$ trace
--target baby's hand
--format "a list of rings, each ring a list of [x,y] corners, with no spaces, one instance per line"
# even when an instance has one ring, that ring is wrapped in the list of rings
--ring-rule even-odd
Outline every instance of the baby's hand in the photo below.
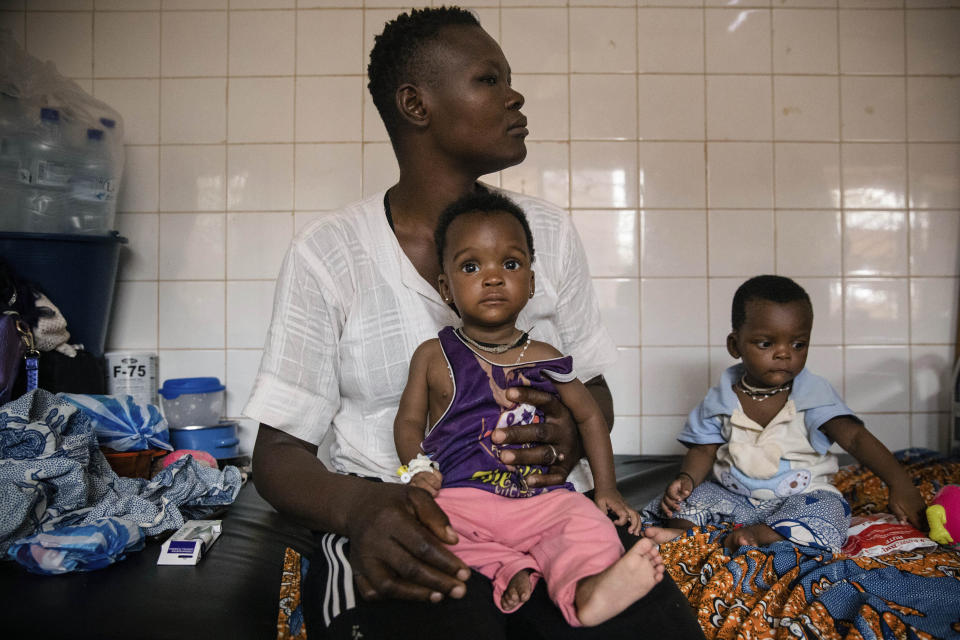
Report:
[[[693,489],[693,482],[689,476],[684,473],[676,478],[666,489],[660,506],[663,513],[669,517],[673,517],[674,513],[679,507],[682,502],[689,496]]]
[[[641,531],[641,519],[639,513],[627,504],[619,492],[615,490],[601,491],[597,490],[595,494],[594,502],[603,513],[612,512],[617,515],[617,520],[614,521],[616,525],[620,525],[629,524],[629,532],[634,535],[640,535]]]
[[[425,490],[433,497],[437,496],[442,483],[442,474],[436,470],[419,472],[411,478],[409,485],[417,487]]]
[[[890,510],[898,519],[901,524],[908,523],[922,531],[928,530],[925,514],[926,505],[917,487],[910,485],[902,488],[894,487],[890,488],[889,505]]]

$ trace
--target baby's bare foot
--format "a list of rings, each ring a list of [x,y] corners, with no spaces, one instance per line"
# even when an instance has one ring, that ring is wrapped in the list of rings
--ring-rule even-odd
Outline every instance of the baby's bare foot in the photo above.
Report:
[[[529,570],[524,569],[516,573],[511,579],[503,593],[501,599],[501,606],[506,611],[510,611],[518,607],[527,601],[532,593],[532,589]]]
[[[652,541],[648,539],[641,539],[616,562],[601,573],[582,579],[577,586],[575,600],[577,608],[577,616],[583,626],[595,626],[613,617],[647,594],[663,578],[664,568],[663,562]]]
[[[785,540],[785,538],[763,522],[738,528],[727,535],[723,544],[729,553],[738,549],[742,546],[761,546],[770,544],[774,542]]]
[[[660,527],[652,526],[646,526],[643,531],[643,536],[659,544],[669,542],[683,534],[684,530],[679,528]]]

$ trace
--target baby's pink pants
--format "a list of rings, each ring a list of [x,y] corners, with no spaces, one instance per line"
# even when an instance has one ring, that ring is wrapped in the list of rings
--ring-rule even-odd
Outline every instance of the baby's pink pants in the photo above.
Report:
[[[483,490],[470,488],[448,488],[440,490],[436,501],[446,514],[460,539],[452,549],[465,563],[489,578],[493,583],[495,605],[506,613],[501,604],[501,598],[512,577],[522,569],[531,569],[531,587],[542,574],[546,581],[548,593],[571,626],[582,626],[576,615],[575,592],[579,580],[601,572],[620,558],[623,548],[613,524],[590,499],[574,491],[558,489],[530,498],[506,498]]]

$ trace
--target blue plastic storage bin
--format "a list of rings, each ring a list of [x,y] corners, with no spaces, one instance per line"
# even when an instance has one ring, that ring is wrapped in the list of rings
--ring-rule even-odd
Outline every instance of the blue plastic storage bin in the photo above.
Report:
[[[0,255],[21,278],[31,282],[50,298],[66,319],[71,343],[82,343],[87,350],[98,356],[103,355],[113,299],[121,245],[128,241],[114,230],[108,235],[52,234],[16,232],[0,232]]]

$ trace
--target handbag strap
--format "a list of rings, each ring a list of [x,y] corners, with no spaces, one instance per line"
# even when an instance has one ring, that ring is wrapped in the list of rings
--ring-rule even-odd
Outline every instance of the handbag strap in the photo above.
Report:
[[[30,392],[38,387],[39,359],[40,353],[36,348],[34,336],[30,326],[19,315],[16,311],[8,310],[3,314],[15,316],[15,325],[18,333],[26,348],[24,355],[26,374],[26,392]]]

